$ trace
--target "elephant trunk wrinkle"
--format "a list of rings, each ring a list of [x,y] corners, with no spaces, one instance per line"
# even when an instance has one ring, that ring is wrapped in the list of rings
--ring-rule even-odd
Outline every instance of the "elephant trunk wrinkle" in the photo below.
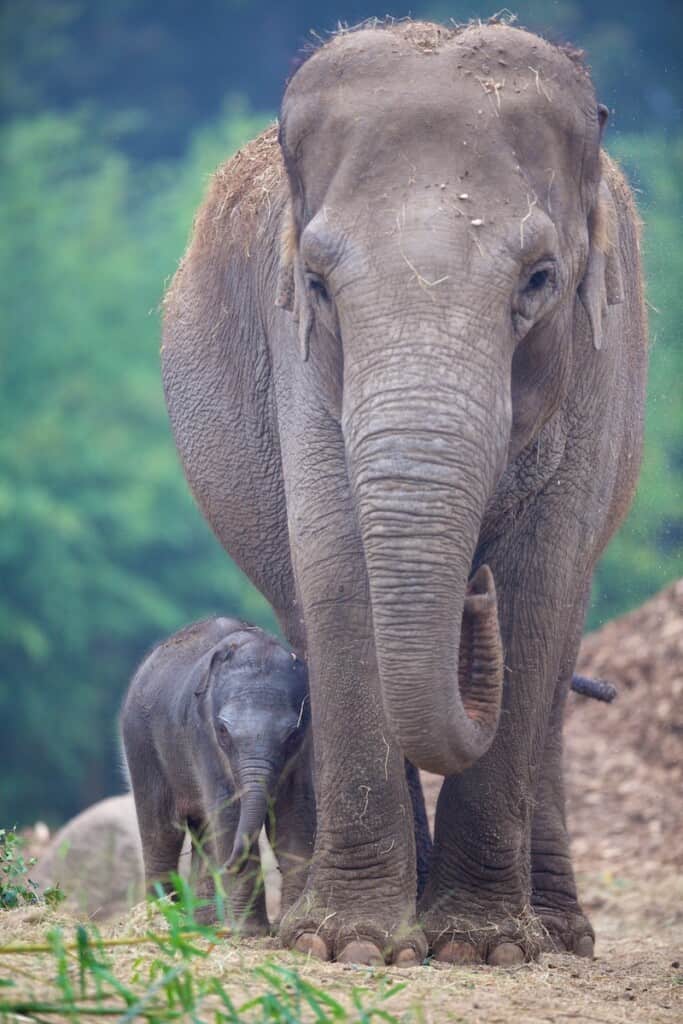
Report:
[[[277,767],[270,762],[259,760],[251,760],[240,764],[239,771],[239,784],[240,814],[232,850],[227,866],[228,870],[235,867],[248,857],[258,840],[259,834],[266,820],[274,780],[277,776]]]

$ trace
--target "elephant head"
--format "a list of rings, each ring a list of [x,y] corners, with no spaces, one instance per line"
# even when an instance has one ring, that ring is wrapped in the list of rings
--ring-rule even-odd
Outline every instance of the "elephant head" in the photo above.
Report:
[[[310,718],[307,695],[307,673],[303,663],[258,629],[237,632],[221,642],[208,654],[199,670],[195,694],[201,701],[207,727],[216,744],[228,778],[232,778],[240,804],[240,813],[232,851],[227,867],[238,867],[254,849],[287,765],[302,751]]]
[[[588,74],[577,55],[505,25],[475,25],[459,30],[412,22],[340,33],[306,60],[289,82],[281,110],[280,143],[289,184],[290,218],[282,245],[279,298],[298,323],[301,357],[324,390],[326,406],[341,430],[368,576],[378,664],[386,716],[404,754],[417,766],[446,775],[460,771],[484,753],[494,737],[501,703],[502,655],[492,574],[481,564],[480,531],[503,473],[559,407],[568,390],[580,351],[600,348],[605,305],[619,300],[618,272],[611,254],[613,201],[601,178],[600,138],[607,111],[598,106]]]

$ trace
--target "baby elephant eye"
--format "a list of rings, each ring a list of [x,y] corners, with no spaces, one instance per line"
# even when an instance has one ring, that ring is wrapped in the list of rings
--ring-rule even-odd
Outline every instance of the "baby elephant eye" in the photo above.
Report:
[[[229,736],[229,732],[227,727],[225,723],[221,721],[218,725],[218,730],[219,736],[223,739],[227,739]]]

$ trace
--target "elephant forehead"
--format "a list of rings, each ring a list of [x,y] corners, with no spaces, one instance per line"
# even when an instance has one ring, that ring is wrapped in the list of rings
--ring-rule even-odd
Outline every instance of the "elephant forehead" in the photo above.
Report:
[[[224,707],[230,707],[232,716],[238,709],[252,709],[258,712],[277,713],[287,709],[292,705],[293,697],[288,686],[284,683],[266,679],[256,671],[248,677],[231,681],[228,692],[219,694],[219,703]]]
[[[584,66],[569,53],[530,33],[505,26],[471,26],[460,30],[422,23],[422,38],[418,33],[419,25],[365,29],[337,35],[305,62],[289,83],[282,108],[287,134],[299,139],[319,123],[321,108],[334,126],[359,124],[368,117],[390,112],[396,117],[403,111],[448,121],[465,107],[468,114],[474,109],[489,109],[495,114],[514,107],[541,111],[547,119],[582,118],[594,104],[593,88]]]
[[[537,37],[519,30],[488,26],[452,34],[432,50],[422,50],[389,29],[360,31],[336,38],[309,60],[294,76],[283,103],[283,136],[286,155],[298,164],[308,210],[313,211],[377,178],[425,186],[441,186],[449,175],[461,182],[484,174],[487,185],[514,191],[514,176],[527,176],[533,189],[545,189],[554,171],[556,189],[567,182],[573,191],[581,176],[588,135],[594,134],[597,154],[597,114],[593,90],[585,71],[561,51]]]

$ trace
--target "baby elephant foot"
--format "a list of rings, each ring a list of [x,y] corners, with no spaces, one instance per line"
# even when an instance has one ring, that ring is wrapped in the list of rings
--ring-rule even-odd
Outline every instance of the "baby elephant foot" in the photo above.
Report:
[[[542,949],[542,931],[534,916],[528,909],[515,916],[511,915],[498,918],[481,918],[463,914],[443,914],[432,911],[426,913],[421,921],[426,932],[434,960],[438,962],[457,964],[487,963],[492,966],[512,967],[537,959]]]
[[[386,907],[376,917],[368,915],[366,910],[363,914],[354,915],[347,909],[337,911],[328,904],[323,907],[313,893],[307,892],[283,917],[280,927],[280,938],[285,946],[321,960],[334,960],[338,962],[371,966],[389,964],[402,967],[417,966],[424,960],[427,952],[426,940],[406,908],[397,908],[395,915],[387,914]]]
[[[236,906],[225,898],[219,903],[216,898],[214,887],[212,883],[199,883],[196,888],[199,904],[194,911],[194,918],[199,925],[212,927],[217,926],[222,934],[243,937],[260,937],[268,935],[270,931],[263,894],[259,892],[245,904]]]
[[[593,959],[594,953],[595,934],[590,922],[578,906],[575,910],[571,911],[539,906],[535,906],[534,910],[541,924],[543,931],[543,950],[547,952],[567,952],[583,958]]]
[[[260,914],[233,914],[229,912],[219,917],[215,904],[209,904],[196,909],[194,915],[195,919],[199,925],[212,927],[217,926],[222,934],[247,938],[267,936],[270,932],[267,918]]]

